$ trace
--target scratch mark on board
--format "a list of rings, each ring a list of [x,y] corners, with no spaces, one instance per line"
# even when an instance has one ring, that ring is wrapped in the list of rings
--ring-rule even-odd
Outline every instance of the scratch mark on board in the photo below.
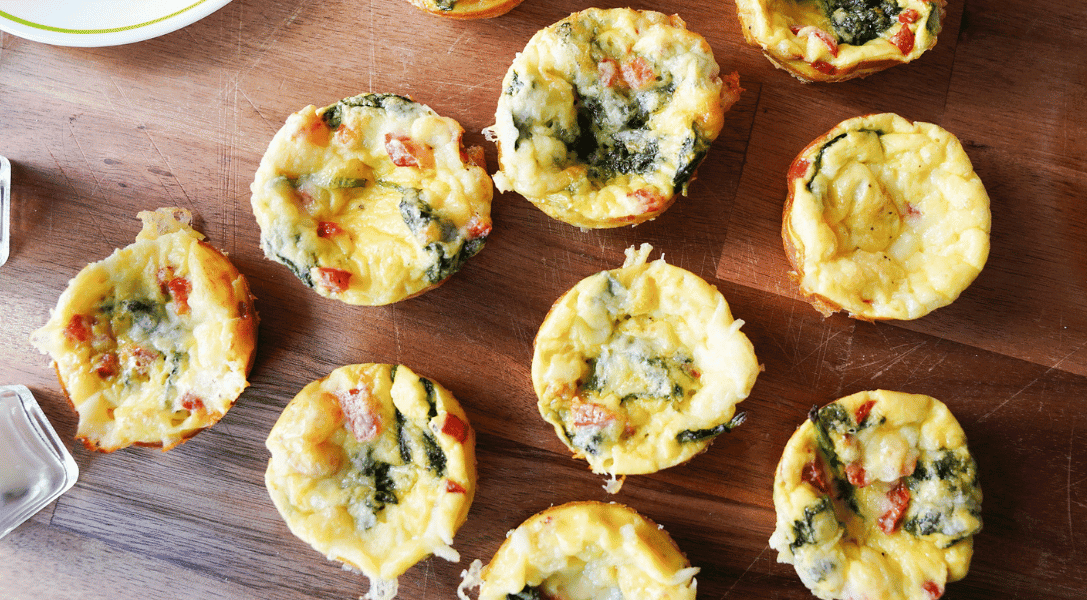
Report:
[[[1087,346],[1087,342],[1084,342],[1066,354],[1052,365],[1041,375],[1035,378],[998,405],[977,419],[977,423],[982,422],[1016,398],[1043,378],[1052,372],[1059,369],[1061,365],[1074,355]]]
[[[769,545],[766,545],[755,558],[747,567],[744,572],[733,583],[725,592],[721,597],[723,599],[729,596],[735,587],[744,576],[745,575],[752,570],[752,569],[759,560],[766,552],[769,548]]]
[[[1072,557],[1076,554],[1075,535],[1075,531],[1072,510],[1072,463],[1074,443],[1075,421],[1073,420],[1071,427],[1069,444],[1066,494],[1070,544]]]

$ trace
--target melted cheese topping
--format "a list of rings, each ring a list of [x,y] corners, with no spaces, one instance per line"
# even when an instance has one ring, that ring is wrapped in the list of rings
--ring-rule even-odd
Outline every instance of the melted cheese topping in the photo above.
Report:
[[[740,330],[743,321],[734,320],[721,293],[694,274],[660,260],[645,263],[652,248],[644,243],[639,250],[628,248],[626,261],[621,268],[596,274],[578,283],[555,303],[537,334],[532,365],[532,377],[541,415],[553,425],[560,439],[578,456],[586,459],[595,473],[620,474],[650,473],[685,461],[707,448],[715,436],[730,429],[736,405],[748,396],[759,370],[752,344]]]
[[[52,357],[62,387],[79,416],[77,435],[90,450],[111,451],[135,444],[160,446],[166,451],[221,419],[248,384],[246,377],[255,351],[257,320],[247,282],[225,256],[203,241],[203,236],[190,227],[191,215],[182,208],[138,213],[145,224],[136,242],[81,270],[61,296],[47,323],[30,337],[36,348]]]
[[[467,19],[492,18],[504,14],[520,4],[524,0],[408,0],[415,6],[427,12],[441,16],[456,19]]]
[[[687,185],[723,125],[723,113],[738,97],[740,90],[735,74],[724,85],[709,45],[702,37],[687,30],[681,18],[650,11],[587,9],[537,32],[507,70],[494,124],[487,132],[498,142],[500,170],[494,177],[499,191],[517,191],[550,216],[579,227],[596,228],[636,224],[660,215],[673,202],[676,193],[686,193]]]
[[[398,96],[369,94],[349,98],[321,110],[310,106],[290,116],[271,142],[251,185],[253,210],[261,229],[261,244],[266,256],[287,266],[304,283],[322,295],[358,305],[382,305],[408,298],[440,284],[481,248],[491,229],[490,206],[493,190],[477,148],[466,152],[461,145],[462,128],[456,121],[438,116],[428,107]]]
[[[927,396],[877,390],[845,397],[813,413],[788,442],[775,474],[774,501],[778,523],[769,544],[779,553],[778,561],[793,564],[805,585],[820,599],[876,597],[886,600],[931,600],[941,595],[947,582],[965,577],[972,554],[972,536],[981,529],[980,506],[982,498],[975,462],[968,452],[964,432],[944,404]]]
[[[886,113],[848,119],[814,142],[797,157],[789,171],[789,196],[784,217],[783,237],[802,290],[825,315],[841,307],[857,317],[868,319],[915,319],[952,302],[976,278],[987,260],[991,219],[987,192],[958,140],[946,130],[928,123],[911,123],[894,114]]]
[[[489,564],[481,571],[479,600],[506,600],[508,596],[522,598],[576,598],[588,600],[612,600],[648,598],[674,600],[695,598],[697,568],[692,568],[665,530],[623,505],[594,502],[575,502],[551,508],[531,517],[510,533]]]
[[[465,520],[474,495],[476,478],[474,446],[475,436],[464,413],[452,394],[436,383],[416,375],[408,367],[379,364],[365,364],[340,367],[326,377],[306,385],[287,406],[266,440],[271,456],[266,473],[266,484],[273,502],[293,533],[329,558],[365,573],[376,587],[395,578],[431,553],[454,562],[460,557],[451,546],[455,532]]]
[[[883,5],[864,14],[850,14],[833,0],[737,0],[737,10],[745,37],[748,43],[761,49],[770,61],[803,81],[840,81],[869,75],[893,65],[912,61],[936,44],[944,11],[945,0],[884,0]]]

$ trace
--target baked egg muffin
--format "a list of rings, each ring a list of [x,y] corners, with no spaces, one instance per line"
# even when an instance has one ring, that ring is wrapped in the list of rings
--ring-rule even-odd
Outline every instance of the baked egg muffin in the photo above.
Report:
[[[659,260],[646,262],[652,246],[643,243],[639,249],[629,248],[622,268],[600,272],[579,282],[554,303],[535,339],[531,376],[541,416],[553,426],[560,440],[578,457],[586,459],[594,473],[618,475],[651,473],[684,462],[707,448],[714,438],[742,422],[745,413],[736,414],[735,405],[747,397],[760,370],[751,342],[740,330],[743,321],[734,320],[722,293],[697,275]]]
[[[520,4],[524,0],[408,0],[415,6],[431,14],[454,19],[471,19],[492,18],[505,14]]]
[[[272,140],[251,185],[253,210],[261,230],[261,245],[267,257],[282,264],[318,294],[355,305],[384,305],[408,298],[438,286],[481,249],[491,229],[490,209],[493,187],[485,168],[482,148],[461,146],[463,130],[455,120],[442,117],[426,106],[400,96],[388,94],[362,94],[321,109],[309,106],[290,116]]]
[[[589,502],[574,502],[550,508],[530,518],[509,534],[486,568],[477,559],[465,573],[457,595],[463,600],[468,600],[466,589],[479,586],[479,600],[586,598],[676,600],[695,598],[697,567],[693,568],[665,530],[628,507],[613,503]]]
[[[964,149],[955,136],[935,124],[908,121],[890,112],[848,119],[811,143],[793,161],[787,175],[788,196],[784,208],[782,234],[785,250],[802,293],[825,316],[842,309],[860,320],[916,319],[955,300],[973,282],[987,261],[991,220],[989,198]]]
[[[760,48],[771,63],[805,82],[836,82],[869,75],[895,65],[912,61],[936,44],[945,11],[946,0],[736,0],[737,10],[745,38],[750,45]]]
[[[461,406],[448,390],[402,365],[363,364],[340,367],[325,377],[306,385],[286,407],[265,442],[271,454],[265,479],[272,501],[292,532],[328,558],[366,575],[372,584],[367,598],[386,600],[396,595],[396,578],[420,560],[432,554],[457,563],[460,555],[451,546],[454,535],[466,518],[476,490],[475,435]]]
[[[31,334],[32,345],[51,356],[62,390],[79,416],[76,437],[90,450],[109,452],[133,445],[172,448],[221,419],[248,385],[247,376],[255,354],[257,316],[247,282],[225,255],[211,246],[191,226],[191,213],[178,207],[138,213],[144,225],[135,242],[82,269],[69,283],[44,326]]]
[[[497,143],[500,169],[493,178],[499,191],[516,191],[553,218],[585,229],[635,225],[658,216],[672,204],[677,194],[685,194],[698,166],[723,127],[723,114],[738,98],[741,91],[735,72],[723,81],[707,40],[688,30],[681,18],[650,11],[591,8],[572,15],[536,33],[513,62],[504,79],[496,113],[496,124],[484,132]]]
[[[773,498],[778,521],[769,543],[778,553],[779,562],[793,564],[802,581],[819,599],[878,598],[885,600],[933,600],[942,596],[946,583],[966,576],[972,555],[972,536],[981,530],[981,496],[976,463],[967,448],[964,431],[943,403],[928,396],[878,390],[857,393],[812,411],[787,444],[776,471]]]

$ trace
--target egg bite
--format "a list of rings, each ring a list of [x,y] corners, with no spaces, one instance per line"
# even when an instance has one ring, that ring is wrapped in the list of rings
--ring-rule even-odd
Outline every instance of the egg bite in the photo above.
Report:
[[[416,7],[431,14],[452,19],[474,19],[491,18],[503,15],[519,5],[523,0],[408,0]]]
[[[479,586],[479,600],[495,600],[545,598],[650,598],[662,600],[695,599],[697,568],[692,566],[665,530],[628,507],[619,504],[586,501],[569,503],[550,508],[530,518],[512,531],[486,567],[477,559],[465,573],[457,595],[463,600],[467,600],[466,589]]]
[[[63,392],[78,415],[76,437],[90,450],[109,452],[134,445],[171,449],[221,419],[248,385],[247,376],[255,354],[258,319],[247,281],[223,253],[213,248],[191,225],[191,212],[177,207],[139,212],[143,226],[135,242],[82,269],[69,283],[45,325],[31,334],[32,345],[51,356]]]
[[[290,116],[271,141],[251,185],[253,211],[261,230],[261,246],[267,257],[286,266],[301,281],[321,295],[355,305],[384,305],[415,296],[441,284],[482,248],[491,229],[490,206],[494,187],[486,172],[482,147],[463,148],[461,125],[408,98],[389,94],[362,94],[319,109],[309,106]]]
[[[937,125],[908,121],[890,112],[847,119],[811,143],[793,160],[787,175],[788,196],[784,208],[782,234],[785,250],[802,293],[824,316],[843,309],[856,318],[867,320],[916,319],[955,300],[978,276],[988,257],[991,220],[988,194],[957,138]]]
[[[736,73],[722,80],[710,46],[703,37],[687,30],[681,18],[650,11],[592,8],[574,14],[536,33],[511,65],[503,81],[494,125],[484,132],[497,143],[500,169],[493,178],[499,191],[516,191],[551,217],[582,228],[608,228],[641,223],[661,215],[674,201],[677,194],[686,194],[689,183],[723,125],[723,115],[741,93]]]
[[[776,471],[773,497],[777,518],[770,544],[777,552],[779,562],[793,564],[802,581],[819,599],[878,598],[885,600],[934,600],[942,595],[947,582],[960,580],[967,574],[973,550],[972,536],[981,530],[981,494],[976,463],[969,452],[963,430],[944,404],[928,396],[880,390],[856,393],[812,411],[788,441]]]
[[[913,61],[936,44],[945,12],[946,0],[736,0],[737,11],[745,38],[750,45],[760,48],[771,63],[804,82],[836,82],[869,75],[895,65]]]
[[[305,386],[287,406],[269,434],[266,444],[271,454],[265,479],[271,499],[293,534],[330,559],[369,577],[372,586],[366,598],[386,600],[396,595],[398,575],[431,554],[457,563],[460,554],[451,547],[454,535],[466,518],[476,490],[475,435],[462,408],[449,390],[401,365],[361,364],[341,367]]]
[[[616,475],[650,473],[679,464],[706,450],[714,438],[742,422],[744,413],[737,415],[735,405],[747,397],[760,370],[752,344],[740,330],[743,321],[734,320],[720,291],[689,271],[665,263],[663,259],[646,262],[652,246],[629,247],[623,267],[598,273],[579,282],[555,302],[541,326],[535,340],[531,373],[540,413],[554,428],[560,440],[578,457],[586,459],[594,473]]]

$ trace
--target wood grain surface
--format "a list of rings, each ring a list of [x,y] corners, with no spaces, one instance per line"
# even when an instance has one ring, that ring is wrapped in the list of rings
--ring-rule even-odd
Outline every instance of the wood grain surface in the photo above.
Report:
[[[460,399],[478,433],[479,490],[467,521],[455,539],[462,563],[426,559],[401,577],[401,599],[454,598],[460,572],[473,559],[489,560],[509,529],[551,504],[590,499],[623,502],[663,525],[697,567],[700,598],[804,599],[813,597],[767,544],[775,523],[770,489],[780,450],[811,407],[860,390],[880,388],[935,395],[960,419],[980,467],[985,525],[967,579],[948,586],[945,598],[1087,598],[1087,128],[1087,5],[1079,0],[951,0],[938,46],[915,62],[861,80],[831,85],[801,85],[744,43],[732,1],[633,2],[630,6],[675,12],[709,41],[724,72],[739,71],[744,91],[686,197],[656,220],[633,228],[585,232],[552,220],[516,194],[495,195],[493,232],[485,249],[437,291],[381,308],[353,307],[319,297],[261,252],[248,188],[267,143],[289,114],[308,104],[322,106],[365,91],[407,94],[464,124],[467,142],[484,145],[492,173],[497,155],[479,131],[492,123],[502,76],[534,31],[589,5],[583,2],[530,0],[497,20],[461,22],[428,16],[402,0],[237,0],[191,26],[159,38],[126,46],[82,49],[48,46],[0,33],[0,152],[13,162],[12,258],[0,270],[0,383],[30,386],[61,435],[71,441],[76,425],[47,359],[27,343],[71,278],[87,263],[131,242],[139,229],[136,212],[168,205],[189,208],[211,243],[227,251],[253,287],[262,321],[252,385],[219,424],[170,452],[139,448],[94,455],[69,442],[81,473],[75,488],[0,541],[0,597],[17,599],[218,598],[355,598],[368,590],[365,578],[340,569],[290,534],[264,490],[265,437],[286,403],[307,383],[342,365],[361,362],[401,363],[442,383]],[[552,302],[579,279],[621,263],[625,247],[642,241],[720,288],[766,367],[743,405],[748,421],[686,465],[628,480],[618,496],[608,496],[583,462],[572,459],[537,411],[529,375],[533,336]],[[955,303],[917,321],[870,324],[837,315],[825,319],[798,297],[779,238],[787,164],[808,142],[845,118],[883,110],[938,124],[959,136],[992,198],[992,252],[981,276]]]

